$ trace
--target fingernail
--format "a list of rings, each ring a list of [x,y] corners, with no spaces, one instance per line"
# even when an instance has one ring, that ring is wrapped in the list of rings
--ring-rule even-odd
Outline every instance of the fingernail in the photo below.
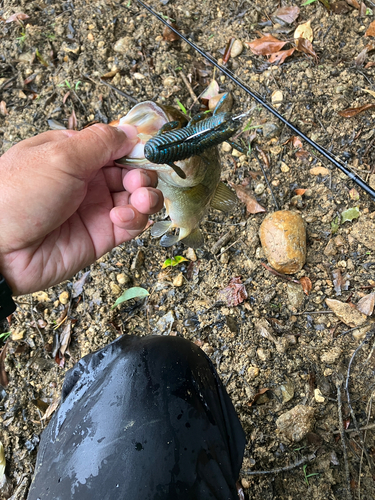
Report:
[[[150,177],[147,172],[141,172],[141,182],[142,186],[147,187],[151,186],[152,185],[152,181]]]
[[[138,132],[136,128],[131,125],[127,124],[123,124],[125,125],[119,125],[118,124],[117,129],[125,133],[129,140],[133,140],[138,139]]]
[[[159,203],[159,195],[154,191],[149,191],[149,195],[150,207],[152,209],[156,207]]]
[[[135,218],[135,214],[133,209],[127,207],[125,208],[118,209],[118,216],[120,220],[122,223],[126,223],[131,221]]]

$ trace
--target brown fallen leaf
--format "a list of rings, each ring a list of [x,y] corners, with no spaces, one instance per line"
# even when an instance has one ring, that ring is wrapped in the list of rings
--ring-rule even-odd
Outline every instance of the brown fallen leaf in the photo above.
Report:
[[[104,80],[113,78],[113,77],[121,70],[117,69],[108,72],[101,76],[101,79],[105,79]]]
[[[70,130],[77,130],[78,126],[78,124],[75,112],[73,107],[71,115],[69,116],[68,123],[68,127],[66,127]]]
[[[275,63],[281,65],[285,60],[285,59],[293,54],[295,50],[294,46],[293,48],[286,50],[282,50],[275,53],[271,54],[269,61],[271,63]]]
[[[369,37],[370,36],[375,36],[375,21],[372,21],[369,26],[365,33],[365,36]]]
[[[8,339],[0,353],[0,384],[5,388],[7,387],[9,383],[7,374],[5,370],[5,360],[7,349],[9,339]]]
[[[355,59],[354,62],[356,66],[362,66],[367,56],[368,52],[369,52],[375,49],[374,45],[370,44],[368,44],[358,55]]]
[[[287,41],[281,41],[269,34],[267,34],[256,40],[252,42],[246,42],[252,52],[257,55],[270,55],[275,53],[281,50],[285,44],[290,43]]]
[[[300,195],[301,196],[305,193],[307,189],[301,188],[297,189],[295,189],[295,191],[296,195]]]
[[[295,39],[299,39],[301,38],[307,40],[311,42],[313,41],[313,32],[311,26],[311,21],[307,21],[307,22],[302,24],[297,27],[294,33],[294,37]]]
[[[358,10],[360,9],[360,5],[358,1],[356,0],[346,0],[347,4],[353,7]]]
[[[341,295],[342,290],[347,291],[350,285],[349,279],[348,281],[346,274],[344,277],[341,273],[341,269],[335,269],[332,271],[334,288],[337,296]]]
[[[62,357],[63,357],[69,345],[71,339],[72,327],[72,322],[68,321],[64,327],[64,328],[60,335],[60,353]]]
[[[305,276],[301,278],[300,277],[299,281],[305,294],[308,295],[309,295],[309,293],[312,289],[312,283],[310,279],[307,277]]]
[[[303,38],[299,38],[295,40],[297,50],[306,54],[313,57],[317,62],[318,58],[318,57],[313,48],[312,43],[308,40]]]
[[[253,399],[249,404],[247,405],[251,407],[260,397],[262,395],[270,389],[268,388],[264,388],[260,390],[259,391],[256,395],[255,395]]]
[[[26,14],[22,12],[17,12],[19,13],[16,13],[7,18],[5,22],[8,23],[16,21],[21,21],[29,18],[30,17]]]
[[[165,25],[163,32],[163,40],[170,42],[176,41],[180,39],[179,35],[178,35],[173,31],[166,26]],[[174,23],[168,22],[173,28],[178,29],[178,26]]]
[[[59,405],[60,401],[60,397],[59,397],[55,399],[54,399],[47,409],[43,416],[42,415],[41,420],[46,420],[50,418]]]
[[[340,301],[333,299],[328,299],[328,297],[325,301],[327,305],[339,319],[349,327],[355,327],[363,325],[367,320],[366,316],[356,309],[352,308],[349,303],[344,303]]]
[[[4,116],[6,116],[8,113],[6,103],[5,101],[1,101],[0,104],[0,114]]]
[[[260,148],[256,145],[256,149],[259,154],[259,155],[263,162],[265,167],[268,169],[270,166],[270,162],[267,154]]]
[[[300,10],[298,6],[293,6],[289,5],[291,6],[287,6],[279,8],[274,12],[273,16],[278,19],[284,22],[284,23],[291,24],[297,19],[300,13]]]
[[[347,14],[351,10],[346,2],[342,0],[342,1],[335,2],[331,4],[331,6],[332,12],[336,14],[341,15]]]
[[[251,191],[248,186],[236,185],[232,183],[229,183],[236,192],[238,199],[242,202],[246,204],[247,214],[254,214],[264,212],[267,210],[261,206],[253,195]]]
[[[221,300],[225,301],[229,307],[237,306],[245,300],[247,299],[248,295],[246,290],[245,285],[242,284],[241,277],[233,277],[230,281],[227,287],[219,291],[219,295]]]
[[[375,62],[371,61],[367,63],[366,64],[364,67],[366,69],[370,68],[375,66]]]
[[[231,37],[226,46],[222,60],[224,65],[227,64],[230,58],[231,52],[232,47],[235,40],[235,37]]]
[[[358,303],[357,304],[357,308],[359,311],[367,316],[371,316],[373,312],[375,303],[375,293],[373,292],[360,299]]]
[[[295,156],[299,159],[303,160],[307,160],[310,156],[310,153],[308,151],[301,149],[295,152]]]
[[[366,14],[367,8],[365,3],[363,2],[361,2],[359,12],[360,17],[364,17]]]
[[[360,113],[367,110],[375,108],[375,103],[370,103],[368,104],[354,108],[348,108],[344,110],[338,112],[339,115],[345,118],[349,118],[357,116]]]
[[[218,96],[220,91],[219,86],[215,79],[213,79],[208,86],[200,96],[201,99],[205,99],[209,100],[213,98],[214,97]]]

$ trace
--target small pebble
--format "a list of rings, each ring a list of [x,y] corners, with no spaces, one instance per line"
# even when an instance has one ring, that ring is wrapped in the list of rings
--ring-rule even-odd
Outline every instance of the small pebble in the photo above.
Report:
[[[197,256],[194,249],[189,247],[186,251],[185,254],[186,258],[194,262],[197,261]]]
[[[129,283],[130,281],[130,277],[127,275],[123,273],[121,273],[116,276],[116,278],[117,282],[121,285],[124,285]]]
[[[314,409],[311,407],[301,405],[297,405],[289,411],[281,415],[276,421],[277,428],[289,439],[294,442],[300,442],[306,435],[306,434],[312,431],[315,422]]]
[[[335,363],[342,353],[342,349],[340,347],[336,346],[337,347],[333,347],[321,355],[321,361],[324,363],[331,364]]]
[[[233,44],[231,50],[230,55],[233,59],[234,58],[238,56],[242,53],[244,47],[242,42],[240,40],[236,39]]]
[[[176,287],[181,287],[183,285],[184,279],[183,275],[184,274],[180,273],[173,279],[173,285]]]
[[[228,253],[229,252],[225,252],[220,255],[220,263],[225,265],[229,263],[230,257]]]
[[[223,144],[222,142],[222,147],[223,151],[228,153],[232,151],[232,147],[229,143],[225,142]]]
[[[114,282],[110,282],[109,284],[111,291],[113,295],[117,296],[121,294],[121,288]]]
[[[255,194],[259,195],[262,194],[265,190],[265,185],[261,183],[257,185],[254,190]]]
[[[281,104],[283,101],[283,93],[279,90],[277,90],[273,92],[271,97],[272,103],[275,106],[273,107],[279,108]]]
[[[261,361],[266,361],[268,359],[269,355],[267,351],[266,351],[262,348],[258,348],[257,351],[256,350],[258,356]]]
[[[119,39],[114,45],[113,50],[119,53],[124,54],[128,52],[129,48],[133,43],[133,41],[131,37],[126,37]]]
[[[259,368],[256,366],[250,366],[247,371],[248,375],[248,379],[251,381],[255,379],[259,374]]]
[[[325,399],[321,392],[319,388],[316,388],[314,391],[314,398],[318,403],[322,403],[325,402]]]
[[[283,173],[289,172],[290,168],[283,162],[281,162],[280,169]]]
[[[305,263],[306,257],[306,231],[304,222],[301,216],[298,212],[284,210],[269,214],[264,220],[260,227],[259,234],[263,250],[270,265],[276,270],[282,273],[291,274],[300,271]]]
[[[293,283],[287,283],[287,297],[289,302],[292,307],[298,310],[304,303],[305,299],[305,295],[301,286],[297,284]]]
[[[69,301],[69,292],[65,291],[59,295],[59,300],[61,304],[66,305]]]
[[[167,76],[163,81],[163,85],[166,87],[170,87],[174,85],[175,83],[175,78],[172,76]]]

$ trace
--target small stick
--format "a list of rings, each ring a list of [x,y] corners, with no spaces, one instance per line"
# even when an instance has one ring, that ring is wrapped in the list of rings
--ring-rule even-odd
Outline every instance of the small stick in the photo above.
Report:
[[[350,478],[348,458],[347,452],[347,448],[345,439],[344,426],[342,412],[341,388],[342,380],[337,380],[336,384],[337,392],[338,413],[339,419],[339,432],[340,432],[343,451],[345,471],[347,486],[347,493],[349,498],[352,499],[350,487]]]
[[[359,430],[361,431],[374,429],[375,427],[375,423],[371,423],[371,424],[366,425],[360,428]],[[344,431],[350,433],[354,432],[358,432],[357,429],[353,428],[349,429],[344,429]],[[337,431],[333,431],[332,434],[338,434],[342,431],[339,430],[335,430]]]
[[[306,456],[290,465],[283,467],[278,468],[264,471],[252,471],[248,469],[246,470],[241,470],[241,473],[247,475],[257,475],[276,474],[287,471],[291,470],[307,462],[314,460],[317,456],[313,453],[312,455]]]
[[[108,83],[103,80],[100,80],[100,82],[98,82],[94,80],[86,74],[82,76],[96,85],[98,85],[102,84],[110,88],[122,96],[128,99],[131,103],[138,104],[138,100],[123,92],[117,88]]]
[[[193,89],[187,77],[182,70],[179,74],[180,75],[188,90],[192,99],[193,99],[193,105],[198,99],[198,98],[195,94]]]
[[[230,241],[233,235],[233,233],[231,229],[229,232],[225,234],[212,246],[211,251],[214,255],[218,253],[221,249],[223,247]]]

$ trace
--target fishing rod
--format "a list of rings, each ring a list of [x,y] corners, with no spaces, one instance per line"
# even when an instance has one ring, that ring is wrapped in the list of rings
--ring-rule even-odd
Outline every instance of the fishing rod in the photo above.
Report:
[[[375,200],[375,190],[370,187],[364,180],[348,168],[343,162],[336,158],[327,150],[311,139],[298,129],[278,112],[275,108],[262,98],[260,94],[250,88],[229,70],[221,65],[211,56],[205,52],[198,46],[183,35],[175,28],[171,25],[148,5],[141,0],[135,0],[139,4],[177,35],[214,66],[220,70],[224,74],[262,106],[276,117],[294,133],[299,136],[337,168],[345,174],[356,184],[360,187]]]

